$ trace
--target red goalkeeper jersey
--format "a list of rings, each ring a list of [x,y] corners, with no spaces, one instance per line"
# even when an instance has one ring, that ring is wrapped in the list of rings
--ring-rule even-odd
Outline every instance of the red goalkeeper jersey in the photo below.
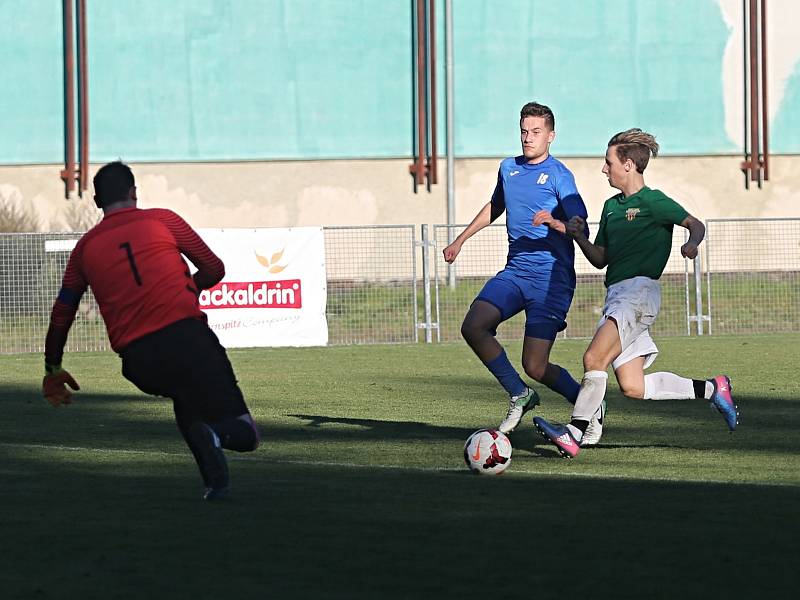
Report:
[[[108,213],[101,222],[80,239],[71,254],[65,271],[61,290],[53,308],[45,349],[46,361],[51,364],[60,364],[68,332],[87,286],[91,286],[107,329],[112,348],[118,352],[131,342],[177,321],[188,318],[206,319],[198,304],[199,288],[211,287],[223,278],[224,264],[181,217],[168,209],[149,209],[127,208]],[[199,269],[193,278],[182,253]]]

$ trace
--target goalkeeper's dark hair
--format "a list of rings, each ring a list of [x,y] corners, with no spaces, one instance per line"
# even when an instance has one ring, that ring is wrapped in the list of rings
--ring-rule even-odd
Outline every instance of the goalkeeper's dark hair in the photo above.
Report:
[[[546,126],[552,131],[555,129],[555,119],[552,110],[547,106],[534,101],[528,103],[523,106],[520,112],[520,122],[526,117],[540,117],[544,118]]]
[[[628,130],[618,133],[612,137],[608,143],[608,147],[614,147],[619,160],[624,163],[626,160],[631,159],[635,165],[638,172],[643,173],[649,162],[651,155],[654,159],[658,154],[659,146],[652,134],[645,132],[638,128],[633,128]]]
[[[129,167],[121,161],[115,161],[105,165],[99,169],[93,179],[95,194],[95,202],[100,209],[113,203],[127,200],[130,189],[135,185],[134,175]]]

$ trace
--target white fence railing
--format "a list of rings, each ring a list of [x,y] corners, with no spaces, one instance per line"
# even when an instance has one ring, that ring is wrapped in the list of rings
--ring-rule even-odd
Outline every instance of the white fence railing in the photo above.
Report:
[[[444,263],[441,252],[450,237],[463,229],[463,225],[424,227],[394,226],[324,227],[327,271],[329,343],[334,345],[458,340],[461,320],[486,279],[504,267],[507,248],[505,226],[491,225],[467,242],[454,265]],[[718,219],[707,221],[707,236],[699,259],[687,262],[678,252],[687,232],[675,227],[672,255],[662,278],[662,311],[653,333],[657,335],[800,332],[800,219]],[[0,234],[0,353],[42,352],[51,305],[57,293],[72,243],[80,233],[39,233],[31,234]],[[595,269],[576,251],[577,288],[563,337],[591,337],[604,301],[603,272]],[[110,349],[102,321],[91,293],[85,294],[68,342],[67,351],[106,350]],[[505,339],[520,338],[523,328],[520,316],[503,325],[498,334]]]

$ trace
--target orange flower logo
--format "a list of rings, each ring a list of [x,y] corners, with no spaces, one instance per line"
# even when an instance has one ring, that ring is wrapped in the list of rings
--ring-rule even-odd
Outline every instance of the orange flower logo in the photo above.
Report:
[[[268,269],[268,272],[273,274],[282,272],[286,267],[288,265],[279,265],[278,263],[282,258],[285,248],[273,254],[269,258],[259,255],[256,251],[255,254],[256,258],[261,265]]]

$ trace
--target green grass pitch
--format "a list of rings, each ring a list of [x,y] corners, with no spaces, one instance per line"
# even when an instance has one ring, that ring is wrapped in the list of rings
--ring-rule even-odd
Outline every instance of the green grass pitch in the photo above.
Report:
[[[512,466],[500,477],[472,476],[463,465],[462,445],[472,431],[499,423],[507,406],[500,388],[463,343],[230,351],[230,355],[265,440],[257,452],[246,455],[229,454],[233,492],[225,503],[203,504],[197,471],[176,430],[168,401],[144,396],[120,376],[118,358],[111,354],[67,354],[65,365],[83,386],[72,406],[54,410],[40,397],[41,355],[0,356],[0,512],[2,555],[0,595],[3,599],[110,598],[414,598],[696,598],[793,597],[800,584],[800,378],[797,374],[799,334],[660,339],[662,354],[651,370],[671,370],[697,379],[728,372],[741,413],[741,427],[730,436],[721,417],[701,401],[636,401],[623,398],[611,377],[607,426],[600,447],[583,451],[574,461],[563,459],[535,433],[528,415],[513,437]],[[557,341],[553,359],[578,376],[586,340]],[[543,401],[536,413],[562,422],[569,414],[567,402],[538,385]],[[519,357],[519,343],[508,346],[510,356]]]

